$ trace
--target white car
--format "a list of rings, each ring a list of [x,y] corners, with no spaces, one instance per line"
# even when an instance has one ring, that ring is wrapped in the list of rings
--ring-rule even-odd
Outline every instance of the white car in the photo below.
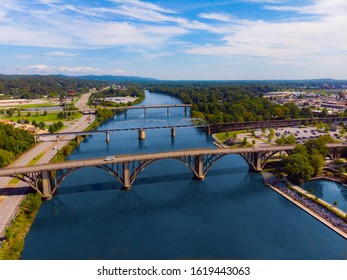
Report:
[[[110,161],[115,159],[115,156],[108,156],[103,160],[108,161]]]

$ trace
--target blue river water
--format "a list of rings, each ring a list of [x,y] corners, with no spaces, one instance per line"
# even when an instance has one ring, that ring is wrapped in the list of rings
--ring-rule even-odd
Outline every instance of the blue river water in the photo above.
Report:
[[[316,196],[326,201],[331,204],[332,204],[337,201],[337,207],[346,212],[347,212],[347,187],[335,182],[324,180],[318,180],[314,181],[311,181],[304,184],[303,188],[307,190],[308,191],[310,190]]]
[[[52,200],[44,202],[26,239],[22,259],[70,259],[74,260],[99,259],[245,259],[267,260],[314,259],[347,259],[347,241],[324,225],[264,185],[260,174],[249,173],[247,164],[240,156],[230,155],[224,157],[216,163],[208,173],[204,181],[196,181],[187,167],[178,161],[172,160],[160,160],[148,166],[138,177],[130,191],[122,191],[121,186],[112,176],[97,168],[87,168],[78,170],[65,179]],[[97,135],[86,138],[68,159],[79,159],[129,153],[142,153],[202,147],[214,147],[212,138],[196,128],[183,128],[176,131],[176,137],[172,139],[168,129],[146,131],[146,140],[137,140],[137,131],[111,133],[111,142],[107,144],[104,135]],[[186,118],[183,108],[173,108],[167,113],[166,109],[147,110],[146,117],[142,109],[128,111],[127,116],[120,114],[103,124],[100,129],[113,128],[117,122],[151,119],[169,120],[173,122]],[[146,92],[146,99],[142,104],[176,104],[180,101],[165,95]]]

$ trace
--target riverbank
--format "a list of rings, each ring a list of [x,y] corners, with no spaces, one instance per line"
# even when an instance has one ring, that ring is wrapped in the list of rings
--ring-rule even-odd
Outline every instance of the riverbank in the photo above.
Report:
[[[272,173],[262,172],[265,186],[266,185],[302,209],[333,230],[339,234],[347,240],[347,220],[346,222],[347,215],[346,213],[330,204],[315,197],[299,187],[291,184],[291,188],[287,187],[287,182],[282,180],[278,180]]]

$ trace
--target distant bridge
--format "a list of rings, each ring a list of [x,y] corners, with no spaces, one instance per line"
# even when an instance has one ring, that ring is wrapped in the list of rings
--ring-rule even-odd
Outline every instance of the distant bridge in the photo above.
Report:
[[[147,113],[147,109],[155,109],[166,108],[167,112],[167,115],[169,115],[169,109],[172,108],[184,108],[185,116],[187,113],[187,108],[193,107],[192,106],[192,104],[172,104],[170,105],[141,105],[127,106],[123,106],[108,108],[109,109],[115,111],[124,111],[126,116],[127,109],[128,110],[139,109],[143,109],[144,111],[145,117]],[[97,109],[93,109],[89,108],[90,109],[82,109],[78,110],[83,114],[95,114]]]
[[[44,199],[50,199],[64,179],[76,170],[86,167],[96,167],[104,170],[110,174],[121,183],[124,189],[130,189],[136,178],[144,169],[152,163],[162,159],[174,159],[179,161],[187,166],[198,180],[203,180],[211,167],[220,159],[226,155],[233,154],[237,154],[244,158],[249,165],[250,171],[257,172],[261,171],[268,160],[278,153],[283,152],[289,154],[296,145],[283,145],[281,146],[276,146],[256,148],[257,147],[231,148],[201,149],[196,149],[143,154],[122,155],[106,158],[97,158],[71,161],[67,161],[60,163],[51,163],[32,166],[12,167],[0,169],[0,177],[10,177],[17,178],[27,183],[34,189],[41,194]],[[339,143],[337,144],[328,144],[329,151],[331,158],[338,158],[346,144]]]
[[[42,140],[42,138],[56,136],[58,141],[62,136],[68,135],[83,136],[97,134],[106,134],[106,142],[110,142],[110,132],[131,131],[138,131],[138,135],[139,139],[145,139],[145,131],[148,130],[160,129],[167,128],[171,129],[171,137],[175,137],[177,128],[191,128],[189,127],[205,128],[209,126],[203,119],[197,118],[186,118],[173,123],[168,120],[161,120],[145,119],[128,121],[114,122],[114,128],[110,129],[102,130],[97,130],[74,132],[63,132],[51,134],[47,133],[45,134],[41,134],[36,136],[37,140]]]

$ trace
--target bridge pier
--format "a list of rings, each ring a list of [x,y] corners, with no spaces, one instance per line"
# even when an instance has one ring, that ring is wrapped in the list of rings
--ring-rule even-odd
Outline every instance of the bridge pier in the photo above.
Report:
[[[169,107],[167,107],[167,117],[169,117]]]
[[[60,140],[60,136],[58,136],[60,135],[56,136],[56,142],[59,142]]]
[[[106,142],[109,143],[110,141],[110,133],[108,130],[106,133]]]
[[[262,170],[262,162],[263,164],[262,157],[263,156],[262,152],[258,152],[253,154],[254,158],[253,156],[253,163],[254,167],[252,171],[255,172],[261,172]]]
[[[187,113],[187,107],[184,107],[184,114],[186,117]]]
[[[146,138],[145,131],[144,129],[140,129],[139,131],[138,129],[138,139],[140,140],[144,140]]]
[[[204,172],[204,156],[202,155],[197,155],[199,156],[194,156],[194,169],[196,174],[196,179],[200,180],[204,180],[205,175]]]
[[[146,108],[144,108],[144,115],[145,119],[147,115],[146,112]]]
[[[174,129],[172,126],[171,131],[171,136],[173,139],[176,135],[175,127]]]
[[[42,198],[45,200],[49,200],[52,198],[53,194],[53,190],[55,187],[56,186],[52,186],[52,173],[49,171],[43,171],[41,181],[42,179],[41,185],[42,183]]]
[[[123,165],[123,185],[122,189],[125,190],[129,190],[131,188],[130,171],[129,166],[129,162],[124,162]]]

